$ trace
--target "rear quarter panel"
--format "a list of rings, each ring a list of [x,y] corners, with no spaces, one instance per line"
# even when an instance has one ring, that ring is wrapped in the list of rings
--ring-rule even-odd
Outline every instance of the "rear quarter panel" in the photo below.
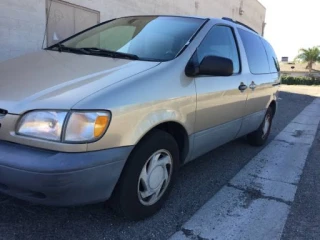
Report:
[[[278,90],[278,86],[273,86],[278,82],[279,78],[279,74],[277,73],[270,73],[272,74],[257,75],[249,74],[248,76],[250,80],[249,84],[249,86],[253,80],[256,85],[258,87],[254,90],[249,89],[248,97],[247,101],[246,114],[247,115],[267,109],[272,101],[277,99],[276,98],[276,94]]]

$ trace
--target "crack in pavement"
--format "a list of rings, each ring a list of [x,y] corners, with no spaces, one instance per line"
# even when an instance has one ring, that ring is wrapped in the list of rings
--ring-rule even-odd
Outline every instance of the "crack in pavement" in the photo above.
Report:
[[[305,132],[302,130],[296,130],[292,135],[292,136],[297,137],[303,136],[301,135]]]
[[[283,140],[279,139],[274,139],[274,141],[282,142],[288,144],[292,146],[296,144],[294,143]]]
[[[303,131],[304,133],[303,135],[312,136],[314,136],[314,134],[306,133],[305,132],[305,130],[295,130],[295,132],[293,132],[289,130],[283,130],[283,132],[287,133],[291,134],[290,133],[294,135],[291,135],[295,137],[295,135],[294,134],[298,131]]]
[[[294,123],[304,125],[311,125],[318,126],[318,124],[309,123],[311,124],[308,123],[308,124],[300,122],[292,121],[292,123]]]
[[[293,183],[279,180],[275,180],[267,178],[262,177],[255,174],[248,174],[249,176],[253,176],[252,177],[261,179],[274,182],[278,182],[288,184],[295,186],[299,186],[298,185],[297,183]]]
[[[188,238],[192,240],[211,240],[213,239],[204,238],[198,235],[194,234],[194,232],[195,231],[191,230],[185,228],[181,228],[182,233]]]
[[[270,196],[266,196],[262,193],[260,189],[250,188],[242,188],[229,183],[228,182],[227,186],[244,192],[246,195],[245,204],[243,207],[248,209],[252,202],[258,199],[274,200],[272,201],[274,201],[283,203],[289,206],[293,205],[291,201],[286,201],[280,198]]]

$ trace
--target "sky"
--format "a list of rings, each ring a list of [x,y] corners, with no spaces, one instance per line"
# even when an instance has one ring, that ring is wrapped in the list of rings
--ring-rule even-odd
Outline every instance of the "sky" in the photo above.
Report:
[[[320,45],[320,0],[259,0],[267,9],[265,37],[271,44],[274,48],[279,59],[285,56],[289,57],[290,61],[294,59],[298,54],[299,49],[303,48],[307,48]]]

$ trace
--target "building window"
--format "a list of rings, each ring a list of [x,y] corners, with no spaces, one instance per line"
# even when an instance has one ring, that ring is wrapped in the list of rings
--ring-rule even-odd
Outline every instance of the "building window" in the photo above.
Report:
[[[47,46],[50,46],[62,40],[94,25],[100,22],[100,12],[86,8],[58,0],[47,0],[47,17],[48,21],[47,26]]]

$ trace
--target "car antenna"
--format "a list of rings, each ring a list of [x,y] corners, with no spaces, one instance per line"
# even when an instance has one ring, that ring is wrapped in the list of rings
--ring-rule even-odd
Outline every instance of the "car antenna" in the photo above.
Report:
[[[45,41],[47,37],[48,25],[50,14],[51,12],[52,0],[49,1],[49,6],[46,10],[47,15],[46,20],[45,30],[42,44],[42,49],[44,49]]]

